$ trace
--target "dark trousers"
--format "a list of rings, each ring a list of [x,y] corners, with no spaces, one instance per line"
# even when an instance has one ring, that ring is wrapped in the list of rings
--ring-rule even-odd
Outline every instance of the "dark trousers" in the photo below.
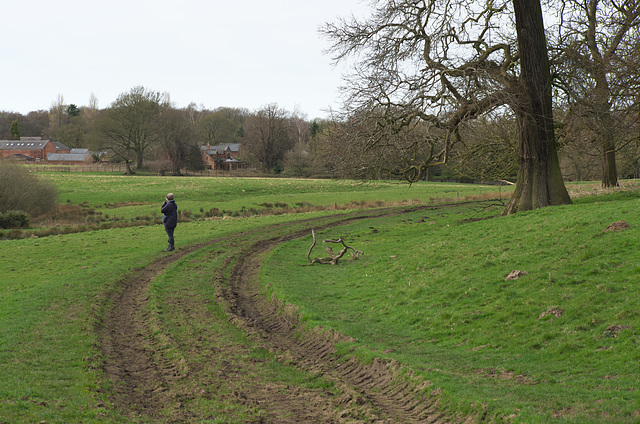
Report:
[[[165,225],[165,230],[168,236],[168,242],[169,246],[173,247],[174,245],[174,232],[175,228],[173,227],[166,227]]]

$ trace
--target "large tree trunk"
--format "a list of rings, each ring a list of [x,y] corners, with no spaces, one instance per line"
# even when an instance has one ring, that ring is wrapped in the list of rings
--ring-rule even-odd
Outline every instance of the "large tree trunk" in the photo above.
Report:
[[[598,26],[602,23],[598,22],[597,12],[599,0],[589,0],[587,11],[587,19],[588,27],[585,36],[587,46],[590,52],[591,66],[590,72],[596,83],[593,95],[593,109],[598,127],[595,131],[602,148],[602,187],[605,188],[618,186],[617,171],[615,156],[615,142],[612,132],[614,125],[611,118],[611,107],[609,99],[611,93],[608,81],[606,67],[611,64],[611,56],[612,51],[608,49],[620,42],[632,21],[627,19],[632,19],[633,13],[628,14],[624,22],[620,22],[620,27],[615,37],[610,41],[609,48],[605,48],[603,57],[598,44]]]
[[[614,125],[610,109],[610,105],[608,99],[609,87],[604,72],[597,76],[599,80],[596,84],[596,91],[594,96],[596,100],[594,108],[596,115],[596,122],[598,126],[595,131],[602,148],[602,188],[616,187],[619,185],[617,176],[616,155],[615,132],[613,131]]]
[[[615,187],[619,186],[617,175],[617,170],[615,152],[615,143],[612,141],[603,142],[603,156],[602,167],[603,171],[602,178],[602,187],[605,188]]]
[[[130,165],[130,161],[127,159],[125,159],[125,170],[124,175],[133,175],[136,173],[131,169]]]
[[[515,191],[503,214],[508,214],[552,205],[569,204],[571,200],[563,182],[558,159],[553,126],[551,82],[541,6],[539,1],[523,0],[513,0],[521,65],[522,92],[514,107],[518,119],[520,132],[520,169]]]

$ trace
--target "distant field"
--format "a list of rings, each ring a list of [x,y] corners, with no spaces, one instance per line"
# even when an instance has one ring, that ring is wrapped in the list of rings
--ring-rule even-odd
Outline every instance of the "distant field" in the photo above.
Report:
[[[231,213],[250,209],[259,210],[281,207],[292,208],[305,206],[329,207],[351,205],[355,202],[368,203],[430,202],[463,200],[468,196],[481,196],[490,193],[509,193],[513,188],[487,185],[477,185],[421,182],[410,186],[406,183],[382,181],[365,182],[346,180],[312,180],[269,178],[230,178],[190,177],[168,178],[152,176],[133,176],[69,173],[41,172],[39,176],[54,183],[59,189],[61,203],[85,204],[101,212],[129,216],[151,214],[158,211],[158,203],[162,202],[166,193],[174,192],[181,209],[197,216],[213,208]]]
[[[366,362],[377,356],[397,359],[430,383],[427,389],[441,396],[441,406],[453,410],[499,422],[629,423],[638,421],[638,371],[640,335],[637,276],[640,271],[640,254],[637,249],[639,192],[632,189],[600,194],[597,183],[575,185],[587,196],[576,198],[576,204],[501,217],[496,201],[441,207],[443,202],[493,196],[486,193],[508,192],[509,187],[435,183],[408,185],[386,182],[271,179],[125,177],[112,175],[41,173],[59,188],[61,204],[80,205],[131,219],[156,212],[166,192],[174,192],[181,210],[190,210],[193,217],[213,208],[228,212],[227,217],[244,210],[307,207],[304,213],[231,218],[199,218],[180,224],[175,238],[178,246],[250,232],[266,226],[343,213],[336,205],[356,208],[394,205],[407,209],[419,204],[432,209],[323,230],[318,238],[345,237],[350,244],[366,253],[360,260],[334,266],[304,266],[312,237],[286,242],[267,256],[261,278],[264,290],[300,307],[299,313],[306,324],[332,327],[358,340],[340,347],[344,355],[356,355]],[[0,422],[72,422],[123,423],[131,421],[109,403],[110,386],[103,378],[97,335],[106,292],[116,290],[122,276],[162,255],[166,237],[161,225],[144,225],[0,242],[0,376]],[[153,305],[159,311],[168,306],[173,291],[187,290],[211,300],[209,280],[219,263],[193,262],[197,255],[183,258],[152,286],[152,293],[164,293]],[[631,228],[615,232],[602,232],[611,222],[625,220]],[[504,281],[513,269],[528,272],[522,278]],[[244,422],[240,418],[221,418],[220,422]],[[318,246],[313,256],[324,256],[324,246]],[[226,404],[225,411],[238,407]]]

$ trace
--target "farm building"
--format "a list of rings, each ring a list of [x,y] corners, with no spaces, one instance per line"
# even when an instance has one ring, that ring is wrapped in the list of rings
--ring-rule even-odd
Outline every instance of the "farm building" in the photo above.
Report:
[[[205,167],[214,170],[236,170],[246,168],[246,163],[239,158],[240,144],[238,143],[232,143],[230,144],[223,144],[215,146],[207,145],[201,147]]]
[[[82,164],[91,163],[95,162],[94,153],[89,151],[89,149],[70,149],[69,153],[52,153],[48,155],[47,159],[49,163],[62,164],[67,165]],[[102,155],[98,154],[98,158]]]
[[[67,153],[71,150],[62,143],[49,140],[44,140],[40,137],[21,137],[21,140],[0,140],[0,159],[32,160],[39,161],[46,160],[49,154],[58,153]]]

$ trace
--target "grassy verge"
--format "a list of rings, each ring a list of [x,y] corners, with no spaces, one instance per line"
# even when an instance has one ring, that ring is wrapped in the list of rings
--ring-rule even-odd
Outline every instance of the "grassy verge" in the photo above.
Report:
[[[359,341],[343,349],[366,359],[374,356],[393,357],[413,368],[440,389],[448,406],[456,411],[485,411],[489,418],[507,417],[514,422],[631,423],[638,421],[638,371],[640,334],[637,277],[640,270],[640,254],[637,248],[638,230],[638,192],[625,192],[612,195],[580,198],[575,205],[551,208],[485,220],[467,220],[481,216],[463,207],[452,207],[384,220],[378,223],[356,223],[319,234],[318,239],[344,237],[350,245],[365,252],[363,259],[334,266],[305,266],[311,237],[282,245],[270,255],[263,268],[261,281],[280,297],[299,306],[304,319],[311,325],[329,326],[354,337]],[[625,220],[632,228],[617,232],[602,232],[611,222]],[[514,270],[528,272],[518,279],[504,280]]]

